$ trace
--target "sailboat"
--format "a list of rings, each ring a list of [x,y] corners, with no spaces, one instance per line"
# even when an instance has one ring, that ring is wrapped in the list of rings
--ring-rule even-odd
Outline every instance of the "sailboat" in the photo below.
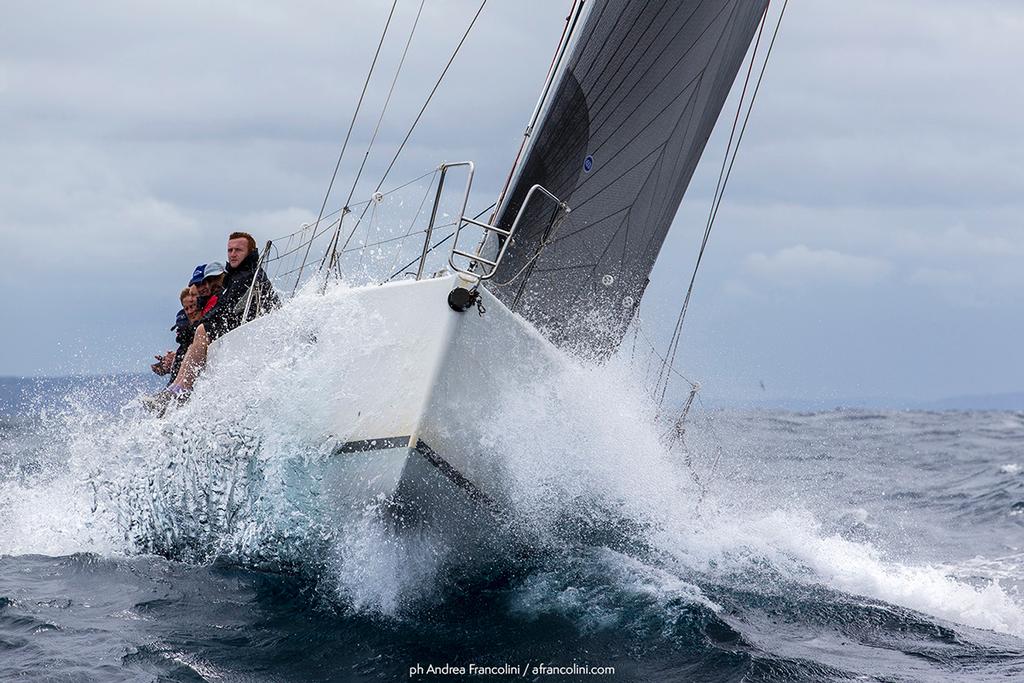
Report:
[[[340,505],[358,508],[367,501],[416,496],[430,474],[484,505],[499,509],[508,498],[502,459],[486,449],[486,431],[510,386],[527,386],[555,364],[565,349],[599,359],[618,348],[644,293],[653,264],[765,11],[769,0],[588,0],[575,3],[507,184],[489,219],[466,214],[475,167],[473,161],[441,164],[434,204],[414,277],[351,288],[347,294],[364,319],[356,320],[373,351],[352,348],[337,363],[344,392],[314,400],[329,402],[329,435],[336,440],[323,474],[323,487]],[[428,252],[436,249],[435,220],[447,177],[458,173],[467,177],[445,269],[431,274],[424,268]],[[215,372],[220,358],[248,355],[277,317],[271,313],[248,322],[213,344],[207,372]],[[323,260],[331,265],[339,247],[335,238]]]

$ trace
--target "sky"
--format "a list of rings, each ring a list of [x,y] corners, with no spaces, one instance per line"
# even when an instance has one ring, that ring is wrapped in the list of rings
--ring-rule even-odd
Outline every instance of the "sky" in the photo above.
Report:
[[[1024,5],[1011,1],[883,0],[791,0],[698,276],[677,363],[713,396],[822,399],[882,397],[927,401],[945,396],[1024,391],[1024,229],[1023,111]],[[7,296],[0,298],[0,375],[54,375],[144,370],[152,354],[169,347],[177,293],[195,265],[222,256],[227,232],[244,228],[263,240],[316,218],[390,2],[95,2],[87,5],[41,1],[0,4],[0,281]],[[477,166],[474,203],[486,207],[503,182],[542,83],[570,2],[490,0],[410,141],[392,178],[410,179],[446,160],[473,159]],[[726,141],[734,100],[730,99],[662,250],[640,311],[646,331],[662,344],[667,340],[689,278]],[[367,178],[378,178],[479,4],[474,1],[428,0],[366,170]],[[338,182],[347,188],[371,134],[419,1],[401,0]]]

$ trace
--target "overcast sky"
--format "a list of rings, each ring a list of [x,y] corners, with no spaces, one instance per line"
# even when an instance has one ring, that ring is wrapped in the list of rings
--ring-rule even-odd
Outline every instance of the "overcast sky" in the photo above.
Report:
[[[718,396],[755,395],[764,381],[769,396],[823,398],[882,396],[927,399],[950,395],[1024,390],[1024,230],[1024,128],[1019,124],[1024,103],[1024,4],[1017,2],[792,0],[705,258],[681,347],[682,368]],[[1,376],[144,370],[150,353],[169,347],[177,292],[194,265],[223,255],[226,232],[247,228],[261,240],[315,217],[390,3],[382,2],[5,2],[0,5],[0,190]],[[496,195],[538,93],[569,2],[490,0],[392,178],[411,179],[445,159],[469,158],[477,161],[479,197]],[[476,1],[428,0],[367,172],[377,178],[475,10]],[[718,126],[655,269],[641,312],[653,335],[667,337],[689,275],[728,130]],[[370,133],[418,1],[401,0],[379,72],[340,181],[347,188]]]

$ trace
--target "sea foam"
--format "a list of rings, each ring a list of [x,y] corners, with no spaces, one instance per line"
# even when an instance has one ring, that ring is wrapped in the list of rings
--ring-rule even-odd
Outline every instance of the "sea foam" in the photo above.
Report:
[[[295,570],[314,565],[318,579],[351,609],[397,615],[410,603],[432,594],[460,556],[448,553],[450,541],[425,535],[396,538],[379,520],[378,503],[368,501],[363,519],[344,529],[326,528],[293,493],[308,471],[329,449],[330,400],[346,389],[331,360],[344,353],[372,353],[377,341],[362,335],[357,321],[377,313],[360,309],[349,288],[336,284],[321,296],[314,283],[274,314],[276,321],[256,357],[225,359],[199,381],[193,399],[158,421],[135,406],[110,416],[72,397],[66,410],[43,421],[48,452],[58,453],[39,474],[0,490],[0,554],[95,552],[103,555],[158,553],[186,562],[207,563],[217,558],[262,568]],[[786,585],[822,586],[887,602],[972,626],[1024,636],[1024,607],[995,577],[980,585],[955,577],[937,556],[934,564],[901,562],[868,543],[829,532],[799,501],[763,499],[745,509],[729,504],[729,483],[718,478],[702,489],[680,444],[665,445],[665,426],[625,360],[592,366],[563,354],[558,371],[495,397],[500,407],[481,447],[506,459],[512,533],[554,560],[524,580],[518,609],[541,610],[559,606],[594,624],[615,620],[616,600],[587,588],[596,576],[578,573],[580,558],[599,558],[605,587],[628,603],[643,595],[653,610],[681,602],[719,609],[701,584],[733,581],[745,590],[772,592]]]

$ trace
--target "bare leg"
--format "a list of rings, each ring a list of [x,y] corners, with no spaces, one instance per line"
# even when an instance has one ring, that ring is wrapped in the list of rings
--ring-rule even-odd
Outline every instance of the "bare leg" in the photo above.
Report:
[[[199,324],[196,330],[193,342],[189,347],[183,359],[177,375],[171,386],[175,386],[185,391],[191,391],[194,382],[205,364],[209,343],[209,339],[203,324]]]

